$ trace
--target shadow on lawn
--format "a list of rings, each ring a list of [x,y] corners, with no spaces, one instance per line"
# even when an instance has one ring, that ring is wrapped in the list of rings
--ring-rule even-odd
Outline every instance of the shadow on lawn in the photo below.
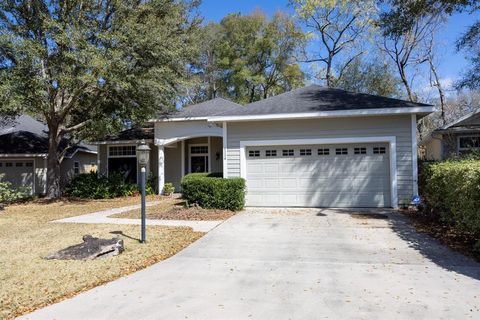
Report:
[[[389,226],[399,237],[407,243],[409,247],[419,252],[424,257],[431,261],[440,267],[447,270],[452,271],[480,281],[480,264],[473,259],[451,249],[434,238],[426,234],[418,232],[415,229],[410,223],[407,217],[398,212],[386,209],[327,209],[335,214],[348,214],[354,218],[367,219],[388,219]],[[323,209],[320,209],[317,216],[323,215]]]
[[[119,235],[120,235],[127,238],[138,241],[140,241],[140,239],[138,238],[133,237],[128,235],[124,233],[122,232],[124,231],[111,231],[110,234]]]

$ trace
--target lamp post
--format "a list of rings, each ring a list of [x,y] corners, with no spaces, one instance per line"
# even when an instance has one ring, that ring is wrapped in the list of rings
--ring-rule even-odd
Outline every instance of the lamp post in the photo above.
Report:
[[[148,163],[149,159],[149,154],[151,149],[150,149],[143,139],[136,150],[138,162],[141,169],[140,179],[141,195],[141,238],[140,242],[145,244],[146,238],[146,219],[145,215],[146,199],[145,201],[146,195],[146,167]]]

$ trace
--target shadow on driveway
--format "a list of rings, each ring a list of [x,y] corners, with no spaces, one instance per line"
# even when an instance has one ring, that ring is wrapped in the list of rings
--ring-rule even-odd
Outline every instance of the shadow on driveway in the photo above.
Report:
[[[410,224],[408,218],[393,210],[385,209],[320,209],[316,216],[326,216],[324,212],[333,211],[337,214],[348,214],[351,218],[368,219],[388,219],[388,225],[395,233],[399,237],[408,244],[408,246],[418,252],[424,257],[444,269],[455,272],[480,281],[480,264],[471,258],[457,252],[442,244],[437,240],[426,234],[417,232],[414,227]]]

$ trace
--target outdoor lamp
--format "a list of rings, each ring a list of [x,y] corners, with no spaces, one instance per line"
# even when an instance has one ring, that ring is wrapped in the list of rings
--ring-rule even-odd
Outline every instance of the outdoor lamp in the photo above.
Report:
[[[143,168],[148,164],[150,151],[151,150],[149,146],[146,144],[144,140],[142,140],[136,150],[137,152],[137,156],[140,167]]]
[[[148,164],[149,158],[150,149],[143,139],[136,150],[137,159],[141,170],[140,178],[141,198],[141,238],[140,242],[145,244],[146,238],[146,216],[145,212],[146,204],[146,165]]]

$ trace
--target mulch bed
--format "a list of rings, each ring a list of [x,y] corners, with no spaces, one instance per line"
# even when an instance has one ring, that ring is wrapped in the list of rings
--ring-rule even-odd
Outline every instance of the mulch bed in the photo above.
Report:
[[[194,220],[199,221],[206,220],[210,221],[215,220],[224,220],[229,218],[236,214],[234,212],[226,210],[209,209],[205,209],[198,207],[193,207],[187,208],[180,206],[171,209],[167,211],[161,212],[156,212],[154,211],[149,213],[147,217],[150,219],[180,220]]]
[[[418,232],[424,233],[429,235],[440,241],[443,244],[456,251],[480,261],[480,253],[474,251],[473,249],[478,237],[471,233],[460,231],[449,225],[437,221],[433,221],[427,217],[414,211],[410,211],[402,210],[401,212],[407,216],[412,224]]]

